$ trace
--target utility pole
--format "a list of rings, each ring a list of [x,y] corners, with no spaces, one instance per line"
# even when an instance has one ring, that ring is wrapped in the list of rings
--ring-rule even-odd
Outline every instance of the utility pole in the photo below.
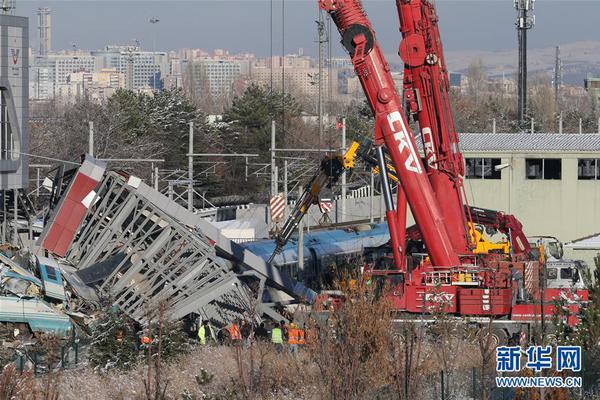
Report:
[[[193,208],[194,178],[193,164],[194,144],[194,133],[193,122],[189,122],[189,137],[188,174],[188,181],[187,199],[188,211],[193,212],[194,208]]]
[[[516,24],[518,35],[518,122],[521,129],[524,129],[525,119],[527,115],[527,31],[533,28],[535,21],[535,16],[528,14],[533,9],[535,0],[514,0],[514,5],[518,13]]]
[[[89,155],[93,157],[94,155],[94,125],[93,121],[88,121],[89,129],[89,137],[88,144],[89,148],[88,151]]]
[[[318,102],[317,109],[318,113],[319,135],[319,139],[322,140],[323,138],[323,70],[324,48],[324,43],[326,42],[325,35],[325,28],[323,16],[323,11],[319,9],[319,18],[316,22],[318,31]]]

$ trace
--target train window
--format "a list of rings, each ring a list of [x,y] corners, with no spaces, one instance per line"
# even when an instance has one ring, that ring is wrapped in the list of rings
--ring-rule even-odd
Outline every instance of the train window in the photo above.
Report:
[[[567,268],[562,268],[560,272],[560,278],[563,279],[572,279],[573,277],[573,270],[569,267]]]
[[[46,272],[49,280],[56,281],[57,279],[56,269],[50,266],[46,266]]]
[[[553,280],[557,279],[558,275],[557,270],[556,268],[548,268],[547,271],[547,279]]]

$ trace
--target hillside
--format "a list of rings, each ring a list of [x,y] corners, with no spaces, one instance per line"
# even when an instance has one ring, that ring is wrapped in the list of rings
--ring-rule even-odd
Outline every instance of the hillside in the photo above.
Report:
[[[563,70],[563,81],[568,84],[583,85],[583,79],[590,73],[594,75],[600,75],[600,41],[584,41],[560,45]],[[511,75],[517,72],[517,54],[516,50],[498,52],[477,50],[470,50],[450,51],[446,52],[446,61],[450,71],[461,72],[466,72],[470,63],[480,58],[491,76]],[[531,48],[528,54],[528,66],[531,73],[552,73],[554,67],[555,47]]]

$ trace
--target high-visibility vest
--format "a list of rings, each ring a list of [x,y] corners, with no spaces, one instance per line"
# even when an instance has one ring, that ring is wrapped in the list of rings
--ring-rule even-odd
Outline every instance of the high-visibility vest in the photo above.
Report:
[[[233,323],[229,329],[230,337],[233,340],[240,340],[242,339],[240,330],[237,324]]]
[[[205,325],[201,325],[199,329],[198,334],[200,341],[200,345],[205,345],[207,337],[206,332]],[[216,344],[216,337],[213,329],[212,326],[208,325],[208,329],[210,334],[210,339],[212,339]]]
[[[281,329],[282,328],[276,327],[272,329],[271,335],[271,339],[272,343],[279,344],[283,344],[283,333]]]
[[[288,344],[292,345],[296,345],[299,344],[299,330],[295,328],[290,328],[288,331]]]
[[[298,344],[300,345],[304,345],[305,343],[305,331],[302,329],[298,329]]]

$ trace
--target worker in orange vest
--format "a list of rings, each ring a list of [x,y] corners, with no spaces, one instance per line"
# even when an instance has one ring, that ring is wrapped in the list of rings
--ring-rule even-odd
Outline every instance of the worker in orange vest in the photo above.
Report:
[[[292,322],[288,330],[288,337],[289,353],[293,355],[297,355],[300,336],[299,330],[297,325],[296,324]]]
[[[240,330],[241,321],[240,319],[239,323],[233,322],[228,329],[229,333],[230,339],[234,344],[240,344],[242,339],[241,331]]]
[[[298,329],[298,345],[302,346],[305,345],[305,331],[303,327],[303,326],[299,328]]]

